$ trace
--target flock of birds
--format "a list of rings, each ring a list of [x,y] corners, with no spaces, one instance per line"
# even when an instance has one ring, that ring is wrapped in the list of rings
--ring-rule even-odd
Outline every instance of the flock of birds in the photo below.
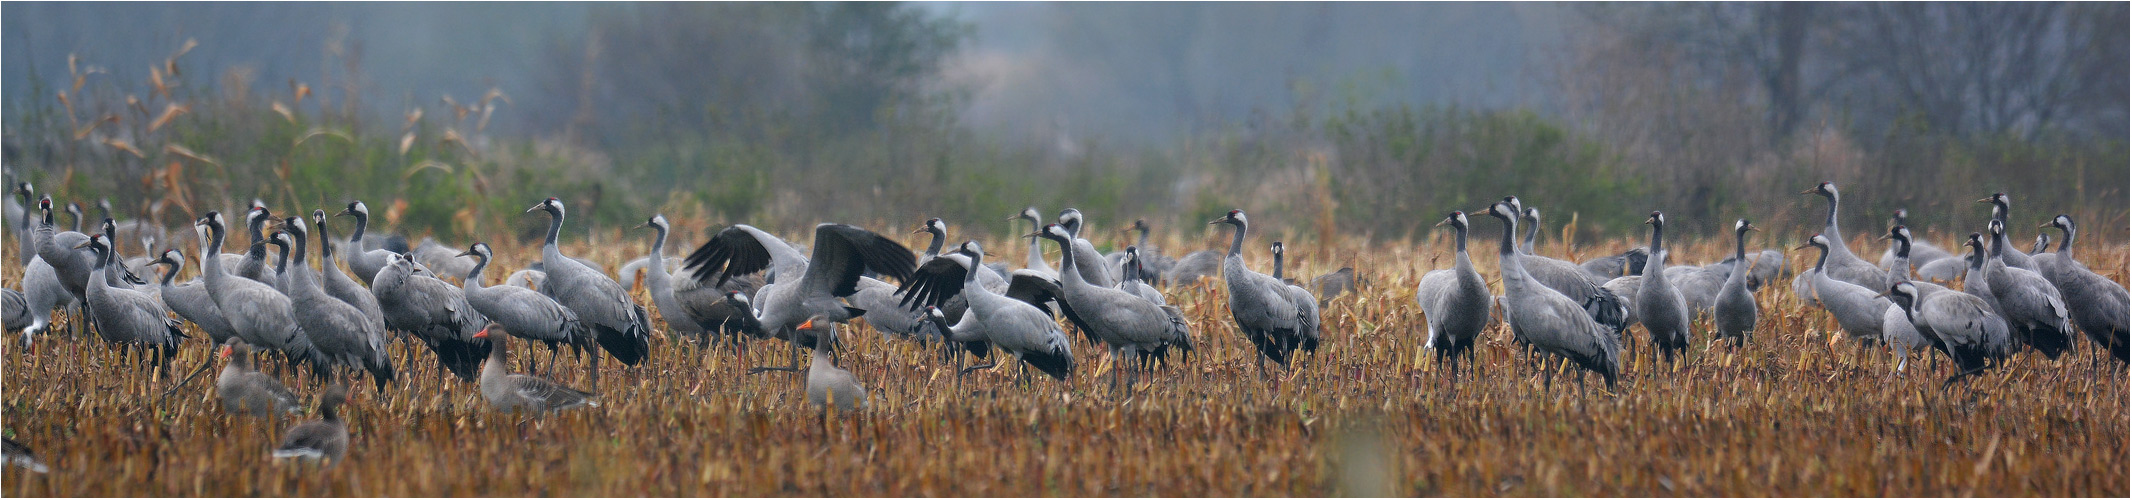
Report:
[[[853,374],[834,365],[840,325],[858,318],[885,336],[934,342],[961,373],[1012,364],[1025,385],[1029,368],[1063,381],[1077,369],[1073,338],[1059,320],[1111,353],[1113,392],[1130,365],[1133,379],[1195,351],[1191,326],[1158,286],[1221,277],[1234,324],[1254,349],[1259,370],[1316,352],[1323,338],[1319,310],[1358,282],[1352,267],[1302,283],[1283,275],[1283,244],[1274,241],[1270,276],[1244,264],[1249,217],[1235,209],[1208,223],[1231,226],[1231,245],[1171,259],[1147,244],[1148,224],[1134,221],[1139,243],[1105,256],[1082,235],[1085,217],[1072,208],[1049,220],[1033,206],[1009,219],[1030,221],[1024,265],[1012,270],[974,240],[948,247],[947,224],[931,218],[914,232],[931,235],[922,254],[864,227],[830,223],[816,225],[810,249],[739,223],[719,231],[682,259],[664,255],[670,226],[657,214],[638,227],[654,231],[650,252],[610,277],[599,264],[564,254],[556,243],[567,215],[563,201],[549,197],[525,211],[550,218],[539,261],[491,287],[483,277],[495,254],[479,241],[458,252],[426,238],[418,248],[371,231],[368,207],[353,201],[337,214],[355,219],[348,239],[333,238],[325,210],[280,218],[255,199],[241,221],[251,243],[240,253],[222,253],[229,228],[221,212],[209,211],[193,223],[201,272],[189,282],[175,282],[190,259],[176,247],[151,256],[123,257],[118,241],[177,242],[152,223],[103,218],[97,232],[82,233],[80,205],[68,203],[75,230],[56,227],[53,201],[25,182],[16,186],[23,290],[5,290],[5,326],[28,342],[54,325],[55,311],[72,309],[70,327],[126,349],[141,349],[159,370],[197,327],[225,361],[214,388],[226,411],[268,418],[301,411],[302,400],[279,380],[287,370],[308,369],[320,387],[319,419],[292,428],[272,456],[340,460],[349,438],[336,410],[349,395],[343,379],[369,377],[381,393],[399,376],[386,347],[396,338],[418,342],[434,354],[441,371],[475,384],[494,409],[537,414],[599,404],[594,394],[507,369],[505,347],[513,337],[548,347],[547,374],[565,345],[586,359],[595,390],[602,356],[635,367],[652,355],[653,317],[626,292],[641,269],[659,320],[674,337],[705,342],[779,338],[793,347],[790,365],[752,368],[751,372],[800,371],[800,350],[811,350],[804,392],[813,405],[851,410],[867,406],[869,393]],[[1456,231],[1454,265],[1424,274],[1416,291],[1431,348],[1455,370],[1490,324],[1506,322],[1516,345],[1575,365],[1615,386],[1628,327],[1643,324],[1654,352],[1672,363],[1693,341],[1696,318],[1709,318],[1710,338],[1746,343],[1757,326],[1755,291],[1785,273],[1783,251],[1748,251],[1749,220],[1737,221],[1733,256],[1709,265],[1669,265],[1665,214],[1651,212],[1649,245],[1578,264],[1534,254],[1540,212],[1510,196],[1477,212],[1500,221],[1499,270],[1503,294],[1495,295],[1468,255],[1468,214],[1452,211],[1438,224]],[[2063,214],[2044,224],[2064,234],[2054,254],[2040,244],[2025,254],[2007,244],[2008,196],[1986,197],[1994,216],[1984,231],[1970,234],[1962,258],[1913,237],[1900,210],[1883,239],[1894,241],[1877,266],[1848,251],[1836,222],[1840,196],[1832,183],[1805,191],[1828,200],[1827,227],[1804,246],[1820,250],[1813,267],[1794,276],[1791,289],[1864,344],[1885,343],[1903,356],[1932,348],[1960,367],[1948,383],[1979,373],[2030,347],[2053,360],[2073,347],[2075,327],[2121,362],[2127,360],[2127,288],[2087,269],[2070,253],[2077,226]],[[9,440],[8,462],[42,470],[25,446]],[[256,368],[254,350],[276,361],[273,376]],[[1061,251],[1056,269],[1043,257],[1046,240]],[[966,367],[969,356],[991,361]]]

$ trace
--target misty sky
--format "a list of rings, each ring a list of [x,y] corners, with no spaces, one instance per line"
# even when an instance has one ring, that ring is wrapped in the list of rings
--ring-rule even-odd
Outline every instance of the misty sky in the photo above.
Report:
[[[976,34],[948,73],[949,84],[968,91],[963,120],[975,130],[1041,140],[1069,137],[1134,142],[1236,122],[1256,110],[1285,114],[1302,98],[1326,107],[1347,98],[1485,107],[1516,105],[1545,107],[1546,70],[1560,43],[1566,8],[1552,3],[1191,3],[924,3],[920,7],[971,22]],[[410,102],[434,103],[443,94],[471,100],[493,85],[509,93],[544,70],[555,40],[582,36],[587,5],[570,3],[7,3],[1,8],[0,71],[10,108],[32,93],[33,80],[57,87],[66,81],[66,54],[79,53],[87,64],[107,72],[103,77],[136,83],[188,37],[202,44],[183,59],[190,83],[217,83],[231,70],[242,70],[255,91],[285,90],[290,79],[314,82],[343,70],[323,57],[330,39],[358,48],[367,101],[381,116],[399,112]],[[536,124],[498,124],[504,130],[547,130]]]

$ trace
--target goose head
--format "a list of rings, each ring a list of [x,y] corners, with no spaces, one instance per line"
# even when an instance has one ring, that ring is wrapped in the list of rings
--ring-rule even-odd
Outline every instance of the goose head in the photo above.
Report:
[[[1210,221],[1209,224],[1230,224],[1240,227],[1244,227],[1248,222],[1247,217],[1243,211],[1239,209],[1232,209],[1219,218]]]
[[[545,211],[554,217],[563,217],[565,213],[564,204],[558,198],[550,197],[524,211],[530,213],[538,210]]]

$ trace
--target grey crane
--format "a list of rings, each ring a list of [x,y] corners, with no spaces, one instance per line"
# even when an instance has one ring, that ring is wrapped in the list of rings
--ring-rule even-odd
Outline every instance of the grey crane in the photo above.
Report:
[[[0,289],[0,316],[4,316],[4,323],[7,331],[18,331],[26,329],[34,323],[27,299],[23,293],[13,289]]]
[[[1335,271],[1317,276],[1311,279],[1309,289],[1313,294],[1319,297],[1318,307],[1322,309],[1326,305],[1340,296],[1354,290],[1358,283],[1355,269],[1351,267],[1343,267]]]
[[[1970,255],[1965,244],[1965,254],[1958,257],[1935,260],[1931,262],[1920,264],[1914,266],[1914,276],[1920,280],[1944,283],[1952,283],[1966,276]]]
[[[1663,272],[1673,289],[1679,293],[1692,316],[1710,314],[1714,308],[1716,297],[1731,273],[1732,265],[1673,265],[1665,268]]]
[[[225,411],[233,414],[250,415],[260,418],[273,418],[283,413],[296,413],[300,410],[297,397],[278,380],[256,370],[253,365],[251,346],[240,338],[232,338],[221,345],[220,357],[228,361],[216,380],[216,393]]]
[[[542,263],[547,276],[539,291],[572,310],[603,350],[626,365],[634,366],[642,362],[649,354],[648,342],[651,331],[647,314],[641,306],[635,304],[617,282],[598,269],[564,256],[559,249],[557,240],[565,217],[565,206],[560,200],[551,197],[525,210],[528,214],[537,210],[546,212],[550,219],[549,230],[542,248]],[[594,355],[592,369],[596,375],[600,356]]]
[[[2037,270],[2036,265],[2030,256],[2015,249],[2006,241],[2007,237],[2003,232],[1987,235],[1992,238],[1989,242],[1991,253],[1998,254],[2007,266],[2033,271]],[[1992,221],[2005,225],[2010,215],[2010,197],[2001,191],[1976,202],[1990,204],[1992,211]],[[2020,336],[2020,330],[2016,327],[2014,333],[2017,340]]]
[[[1455,367],[1459,356],[1474,357],[1472,349],[1479,334],[1492,322],[1492,297],[1484,278],[1473,267],[1467,248],[1469,221],[1463,211],[1452,211],[1437,226],[1451,225],[1456,234],[1454,263],[1452,268],[1429,271],[1421,277],[1415,296],[1425,316],[1428,337],[1425,346],[1434,349],[1440,359],[1449,358]]]
[[[1045,262],[1037,237],[1028,237],[1027,257],[1024,264],[1025,268],[1055,279],[1058,271]],[[1045,223],[1043,218],[1036,207],[1031,206],[1026,208],[1014,216],[1007,219],[1009,221],[1026,220],[1032,223],[1032,233],[1038,232]]]
[[[54,267],[37,254],[45,237],[52,233],[38,230],[27,230],[22,233],[23,246],[28,260],[22,279],[22,292],[31,322],[21,330],[26,344],[33,334],[44,331],[51,324],[52,312],[57,309],[78,304],[77,297],[67,289]],[[44,208],[40,210],[44,217],[44,225],[50,225],[49,208]],[[42,227],[31,223],[31,218],[26,216],[23,222],[25,227]],[[23,189],[28,189],[25,183]]]
[[[924,304],[925,318],[951,342],[964,343],[970,353],[982,355],[989,346],[996,346],[1014,358],[1022,368],[1033,367],[1060,380],[1068,379],[1075,364],[1070,339],[1053,319],[1045,303],[1061,299],[1063,292],[1059,285],[1036,273],[1025,270],[1015,272],[1004,294],[984,287],[971,270],[982,268],[983,251],[975,242],[965,242],[956,252],[944,254],[920,267],[895,293],[903,297],[903,305]],[[957,295],[967,299],[969,310],[961,320],[952,323],[938,305]],[[988,364],[958,369],[958,373],[993,367]],[[1071,302],[1058,302],[1070,308]]]
[[[1579,264],[1585,271],[1601,278],[1610,279],[1619,278],[1625,276],[1640,276],[1649,256],[1648,248],[1636,247],[1617,254],[1592,259]]]
[[[915,270],[915,256],[900,243],[859,227],[825,222],[816,226],[811,259],[777,237],[752,226],[736,225],[723,229],[690,254],[685,265],[696,280],[709,280],[713,286],[722,286],[734,278],[767,270],[768,281],[754,298],[751,325],[764,334],[793,342],[793,366],[778,369],[760,368],[753,371],[797,371],[798,349],[816,344],[815,332],[793,328],[808,318],[819,317],[838,323],[869,313],[836,300],[859,292],[862,274],[870,270],[898,280],[907,280]]]
[[[618,283],[625,289],[634,289],[639,285],[638,272],[648,272],[651,257],[647,256],[631,260],[623,264],[618,270],[616,276]],[[670,275],[680,269],[680,259],[675,257],[662,255],[662,261],[668,262],[666,270]]]
[[[1758,291],[1763,284],[1773,281],[1786,271],[1784,254],[1781,250],[1765,248],[1745,259],[1749,264],[1749,272],[1746,283],[1749,291]],[[1732,266],[1741,259],[1728,257],[1717,263],[1709,264],[1702,267],[1720,270],[1723,275],[1729,276]]]
[[[1887,295],[1906,315],[1920,332],[1936,340],[1945,352],[1962,370],[1946,380],[1949,385],[1966,376],[1974,375],[2000,362],[2012,352],[2011,339],[2005,321],[1992,312],[1980,298],[1964,293],[1936,293],[1920,297],[1916,286],[1909,282],[1902,282],[1891,287]]]
[[[1583,305],[1558,291],[1542,285],[1529,274],[1523,265],[1526,258],[1517,252],[1516,235],[1518,212],[1511,204],[1499,202],[1491,205],[1485,213],[1498,219],[1504,225],[1499,250],[1501,280],[1505,289],[1506,319],[1514,333],[1539,350],[1562,357],[1586,370],[1600,374],[1612,389],[1620,371],[1620,342],[1609,329],[1588,316]],[[1545,370],[1547,385],[1551,386],[1551,370]]]
[[[1300,314],[1309,318],[1320,318],[1319,310],[1323,300],[1319,299],[1308,290],[1302,288],[1294,279],[1283,279],[1281,275],[1283,258],[1285,251],[1285,246],[1279,241],[1274,241],[1272,250],[1274,261],[1274,273],[1271,277],[1276,281],[1284,285],[1280,291],[1293,303],[1297,305]]]
[[[491,343],[474,335],[490,321],[472,306],[461,289],[436,278],[417,274],[415,263],[404,254],[390,254],[387,264],[375,276],[370,288],[384,315],[386,329],[408,333],[430,349],[444,369],[463,380],[472,381],[476,375],[475,371],[492,347]]]
[[[223,344],[236,335],[236,331],[213,301],[203,280],[197,278],[187,283],[173,284],[174,279],[184,268],[185,256],[175,248],[165,251],[154,263],[169,266],[161,275],[159,282],[161,301],[171,310],[199,327],[216,344]]]
[[[19,264],[28,265],[32,257],[36,256],[38,252],[34,228],[34,220],[36,213],[29,209],[35,196],[33,184],[26,182],[17,183],[13,192],[20,200],[20,206],[6,214],[10,220],[17,217],[15,212],[19,212],[21,224],[15,228],[19,247],[17,258]]]
[[[1886,273],[1878,267],[1858,257],[1849,250],[1838,224],[1838,209],[1841,196],[1837,187],[1832,182],[1821,182],[1814,187],[1799,193],[1822,196],[1827,200],[1828,210],[1825,227],[1821,233],[1828,241],[1828,261],[1822,266],[1824,274],[1836,280],[1851,283],[1870,290],[1879,288],[1887,282]]]
[[[818,408],[826,409],[833,405],[840,411],[846,412],[869,406],[868,394],[863,386],[851,372],[834,365],[831,352],[835,345],[838,324],[828,318],[821,318],[820,333],[816,335],[822,338],[812,349],[812,359],[807,372],[805,388],[807,400]],[[811,318],[797,327],[802,330],[812,330],[816,328],[815,318]]]
[[[345,403],[348,397],[348,389],[343,385],[336,383],[328,386],[319,401],[319,419],[305,422],[289,429],[278,446],[269,454],[272,458],[323,462],[329,467],[337,464],[344,458],[349,445],[349,435],[346,424],[339,415],[339,407]]]
[[[442,278],[463,279],[474,264],[470,259],[459,257],[457,250],[439,243],[431,237],[425,237],[409,252],[417,263],[430,270],[436,276]]]
[[[349,248],[343,252],[351,272],[367,286],[374,285],[375,277],[390,261],[392,255],[406,253],[403,242],[399,251],[382,248],[369,248],[373,244],[380,242],[384,238],[369,238],[369,211],[363,202],[357,200],[349,203],[343,211],[339,212],[336,216],[353,216],[356,220],[356,226],[348,240]],[[434,278],[438,275],[419,262],[414,262],[415,271],[418,275]]]
[[[1831,241],[1826,235],[1816,234],[1798,249],[1813,247],[1820,250],[1812,279],[1813,295],[1822,306],[1851,337],[1866,342],[1880,341],[1883,315],[1890,304],[1886,298],[1869,288],[1832,278],[1827,267],[1831,258]]]
[[[1120,289],[1158,305],[1167,305],[1167,301],[1160,291],[1150,284],[1152,273],[1147,269],[1138,249],[1136,246],[1129,246],[1123,251],[1124,259],[1119,262],[1121,277]]]
[[[478,313],[503,327],[504,331],[514,336],[544,343],[551,351],[549,364],[551,372],[561,345],[567,344],[580,349],[589,348],[591,342],[574,312],[547,296],[526,288],[508,285],[488,287],[483,284],[483,272],[492,261],[493,253],[486,243],[476,242],[460,255],[472,257],[475,263],[462,283],[463,294],[467,302]]]
[[[1228,224],[1234,226],[1232,244],[1223,262],[1222,273],[1229,292],[1228,305],[1239,328],[1262,356],[1286,367],[1290,356],[1298,348],[1315,353],[1320,340],[1319,319],[1315,313],[1315,300],[1311,301],[1308,309],[1294,301],[1283,283],[1269,276],[1252,271],[1242,261],[1242,244],[1248,232],[1248,218],[1242,210],[1231,210],[1208,224]],[[1264,371],[1262,359],[1259,367]]]
[[[1712,316],[1717,338],[1733,338],[1736,345],[1744,343],[1757,325],[1759,312],[1755,299],[1747,284],[1756,263],[1748,258],[1745,247],[1748,233],[1760,230],[1745,218],[1736,220],[1735,228],[1736,250],[1733,258],[1735,262],[1747,262],[1746,266],[1733,266],[1716,298]]]
[[[1889,307],[1882,317],[1882,338],[1894,349],[1900,358],[1896,371],[1902,372],[1906,367],[1909,354],[1922,351],[1929,347],[1945,352],[1947,347],[1936,338],[1929,335],[1930,331],[1916,326],[1910,319],[1907,311],[1900,307]],[[1911,282],[1916,290],[1913,295],[1920,299],[1935,293],[1946,292],[1947,288],[1927,282],[1915,282],[1908,259],[1912,249],[1911,231],[1905,226],[1898,225],[1890,228],[1889,233],[1882,236],[1881,240],[1895,240],[1891,247],[1895,252],[1895,260],[1891,261],[1889,288],[1894,287],[1898,283]]]
[[[1169,270],[1162,274],[1162,282],[1172,286],[1193,284],[1199,280],[1219,274],[1224,261],[1224,255],[1219,250],[1198,250],[1176,260]]]
[[[235,270],[237,276],[268,284],[273,284],[274,276],[266,258],[266,246],[270,243],[263,233],[265,225],[273,219],[272,214],[261,201],[255,199],[247,213],[247,228],[252,242]]]
[[[1972,233],[1965,243],[1971,250],[1967,257],[1968,268],[1964,273],[1966,277],[1962,282],[1964,292],[1978,297],[1986,303],[1995,316],[2003,318],[2004,316],[1996,295],[1990,289],[1989,280],[1983,268],[1989,263],[1988,246],[1982,233]]]
[[[1143,219],[1136,219],[1132,225],[1120,231],[1123,232],[1138,232],[1137,243],[1131,246],[1138,249],[1141,265],[1146,274],[1142,277],[1152,283],[1162,279],[1163,275],[1175,265],[1176,259],[1164,255],[1160,249],[1150,246],[1148,239],[1152,227]],[[1124,258],[1123,251],[1106,256],[1117,269],[1118,273],[1122,278],[1123,270],[1121,264]]]
[[[57,231],[52,223],[51,198],[46,196],[39,200],[39,208],[45,222],[37,227],[38,255],[53,268],[62,285],[78,301],[85,299],[90,275],[95,263],[92,256],[79,250],[90,237],[78,231]]]
[[[482,366],[479,381],[479,391],[487,402],[500,412],[522,411],[537,414],[586,406],[595,407],[600,406],[591,393],[570,388],[536,376],[508,373],[506,365],[507,357],[508,332],[497,332],[507,327],[491,322],[474,335],[474,339],[486,341],[492,346]]]
[[[1064,246],[1062,253],[1070,252],[1084,264],[1078,267],[1083,280],[1090,284],[1102,287],[1116,287],[1118,280],[1108,266],[1100,265],[1105,261],[1102,256],[1088,240],[1079,236],[1086,219],[1078,209],[1069,208],[1062,211],[1056,221],[1071,237],[1070,244]]]
[[[162,200],[142,204],[149,210],[138,214],[140,218],[115,221],[113,231],[105,233],[116,242],[138,242],[142,244],[144,253],[152,253],[155,245],[169,240],[167,230],[159,224]],[[111,202],[107,199],[100,199],[98,203],[104,219],[111,219]]]
[[[1986,272],[1983,276],[1997,300],[1999,314],[2006,319],[2014,340],[2018,343],[2038,350],[2051,360],[2074,347],[2069,311],[2058,289],[2034,270],[2012,267],[2005,262],[2006,255],[2019,252],[2006,248],[2005,226],[2001,221],[1993,220],[1987,226],[1993,237],[1989,261],[1981,268]]]
[[[1157,353],[1173,346],[1188,352],[1194,350],[1187,330],[1158,304],[1133,293],[1088,282],[1080,270],[1087,255],[1069,249],[1072,240],[1071,233],[1058,223],[1044,226],[1039,236],[1058,243],[1062,249],[1060,296],[1062,311],[1077,328],[1109,345],[1115,363],[1121,366],[1128,361],[1138,361],[1143,370]],[[1122,369],[1113,372],[1112,388],[1116,388]],[[1136,370],[1133,377],[1136,384],[1141,370]],[[1101,264],[1100,257],[1090,262]]]
[[[656,214],[637,228],[651,227],[656,233],[645,266],[648,271],[646,280],[653,303],[657,307],[659,316],[666,324],[670,332],[703,341],[707,339],[707,328],[687,314],[687,310],[680,305],[663,253],[669,230],[668,223],[662,214]],[[689,295],[692,299],[723,302],[716,290],[692,286]],[[624,272],[629,275],[633,278],[633,273]]]
[[[168,310],[151,295],[128,287],[115,287],[106,282],[106,275],[115,271],[115,255],[105,234],[96,234],[80,245],[91,250],[96,256],[96,262],[88,288],[86,305],[97,325],[97,333],[107,342],[152,349],[165,359],[175,354],[175,349],[180,340],[188,337],[179,329],[180,323],[169,317]]]
[[[1602,288],[1616,295],[1620,300],[1625,309],[1625,325],[1641,324],[1641,319],[1638,314],[1638,308],[1636,300],[1644,278],[1640,274],[1627,275],[1611,279],[1602,284]],[[1517,337],[1518,341],[1522,343],[1522,337]],[[1620,332],[1616,331],[1617,337]]]
[[[1617,334],[1629,325],[1626,300],[1605,289],[1597,276],[1584,271],[1581,266],[1569,262],[1532,254],[1531,249],[1521,247],[1519,254],[1527,257],[1520,260],[1527,275],[1539,283],[1580,302],[1582,306],[1593,319]],[[1515,196],[1507,196],[1502,200],[1513,212],[1513,217],[1523,217],[1536,223],[1541,215],[1535,210],[1527,210]],[[1528,232],[1528,240],[1536,240],[1536,233]]]
[[[656,305],[660,306],[662,315],[670,324],[678,318],[684,323],[698,325],[694,331],[700,334],[719,333],[730,339],[735,339],[745,331],[743,318],[752,313],[722,298],[729,293],[754,294],[762,286],[762,275],[752,274],[738,277],[718,286],[708,286],[692,276],[674,277],[668,270],[679,267],[679,259],[667,264],[663,250],[669,227],[663,216],[655,216],[643,226],[655,228],[658,233],[653,252],[659,265],[650,271],[647,278]],[[668,312],[669,302],[660,302],[663,295],[671,298],[672,312]],[[698,338],[705,342],[709,338]]]
[[[2075,259],[2070,249],[2078,235],[2076,224],[2068,215],[2060,214],[2044,226],[2059,228],[2064,233],[2055,254],[2059,263],[2045,276],[2060,292],[2070,312],[2072,323],[2077,326],[2099,347],[2105,348],[2121,362],[2127,361],[2127,348],[2132,342],[2128,340],[2127,311],[2132,305],[2126,288],[2092,271]]]
[[[203,258],[202,280],[214,302],[234,330],[236,335],[248,344],[281,352],[291,361],[311,360],[315,350],[310,340],[297,325],[291,299],[267,283],[241,278],[224,270],[222,258]],[[219,212],[209,211],[195,224],[205,228],[209,235],[201,252],[202,256],[219,256],[226,234],[226,228]]]
[[[310,339],[323,364],[367,371],[381,392],[395,376],[394,367],[388,355],[385,325],[381,320],[374,320],[357,307],[327,294],[320,278],[307,267],[308,233],[301,218],[291,217],[273,238],[292,247],[289,253],[295,272],[281,267],[276,271],[285,282],[284,293],[289,296],[293,307],[304,312],[294,316],[298,324]]]
[[[1911,251],[1908,260],[1913,266],[1921,266],[1939,260],[1954,257],[1948,251],[1929,242],[1913,240],[1911,244]],[[1909,214],[1906,209],[1899,208],[1892,213],[1890,220],[1890,226],[1908,226]],[[1879,267],[1892,270],[1896,257],[1896,247],[1892,245],[1883,254],[1879,261]]]
[[[365,285],[358,283],[347,275],[335,262],[335,246],[330,229],[327,225],[327,216],[323,210],[315,209],[311,215],[311,222],[317,226],[321,255],[321,285],[328,296],[354,307],[359,311],[382,331],[387,323],[384,318],[382,308],[375,295]]]
[[[8,465],[19,467],[32,472],[41,474],[49,472],[49,467],[37,457],[35,453],[27,446],[12,439],[0,438],[0,461],[4,461]]]
[[[923,233],[931,236],[925,252],[919,256],[918,262],[920,266],[938,256],[945,242],[947,226],[942,219],[932,218],[924,222],[913,234]],[[995,292],[1004,292],[1008,282],[1004,275],[994,270],[992,266],[988,265],[975,271],[981,285]],[[965,297],[949,297],[945,303],[939,305],[948,316],[951,322],[960,322],[968,307]],[[864,308],[870,307],[854,301],[854,305]],[[862,294],[872,296],[879,294],[868,294],[862,289]],[[883,297],[874,296],[869,299],[877,300]]]
[[[1664,276],[1653,276],[1654,271],[1663,269],[1669,254],[1663,244],[1665,219],[1661,212],[1653,211],[1644,223],[1651,226],[1651,264],[1647,264],[1637,294],[1636,303],[1639,318],[1651,336],[1652,345],[1663,355],[1667,363],[1672,363],[1676,352],[1685,350],[1692,338],[1691,326],[1693,315],[1681,295]]]

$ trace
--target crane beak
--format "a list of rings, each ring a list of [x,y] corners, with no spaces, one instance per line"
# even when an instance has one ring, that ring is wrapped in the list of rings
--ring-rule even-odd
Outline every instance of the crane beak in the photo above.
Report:
[[[541,208],[541,204],[536,204],[536,205],[525,210],[524,213],[530,213]]]
[[[341,216],[352,216],[356,213],[348,209],[345,209],[335,214],[336,217]]]
[[[928,232],[925,227],[921,226],[910,233],[911,234],[917,234],[924,233]]]
[[[2049,221],[2051,222],[2046,222],[2037,226],[2038,228],[2042,228],[2051,227],[2055,226],[2055,221]]]
[[[1884,241],[1892,238],[1893,234],[1891,233],[1889,234],[1885,234],[1877,238],[1876,237],[1876,241]]]
[[[73,249],[79,249],[87,247],[90,245],[90,242],[86,241],[76,245],[71,248]]]
[[[1792,248],[1793,252],[1794,251],[1808,248],[1814,246],[1810,243],[1802,245]]]
[[[1980,199],[1976,200],[1977,203],[1993,203],[1993,197],[1987,197]]]
[[[1044,233],[1038,232],[1034,232],[1022,236],[1028,238],[1033,238],[1042,237]]]
[[[1815,194],[1817,188],[1809,188],[1811,189],[1803,190],[1797,194]]]
[[[471,250],[469,250],[456,255],[454,257],[461,257],[474,256],[477,254]]]
[[[1759,227],[1751,224],[1747,224],[1745,228],[1748,231],[1761,231]]]
[[[1450,223],[1452,219],[1446,218],[1433,225],[1432,227],[1440,227]]]

